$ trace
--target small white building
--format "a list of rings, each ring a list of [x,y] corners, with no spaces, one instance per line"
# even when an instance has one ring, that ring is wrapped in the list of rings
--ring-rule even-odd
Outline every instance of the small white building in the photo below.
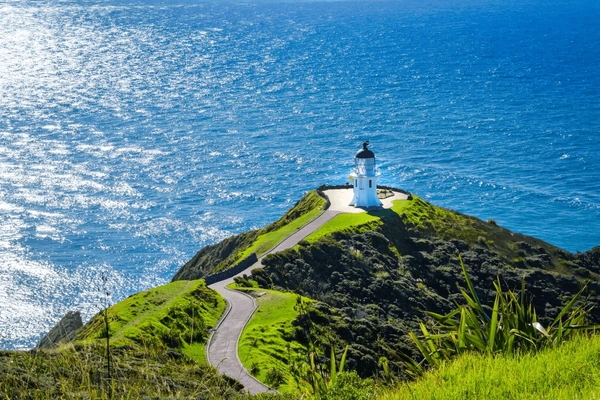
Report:
[[[377,178],[376,162],[374,153],[367,148],[369,141],[363,142],[363,148],[358,151],[355,156],[355,165],[354,170],[349,177],[353,185],[353,198],[349,205],[356,207],[380,207],[382,204],[377,195],[377,186],[376,182]]]

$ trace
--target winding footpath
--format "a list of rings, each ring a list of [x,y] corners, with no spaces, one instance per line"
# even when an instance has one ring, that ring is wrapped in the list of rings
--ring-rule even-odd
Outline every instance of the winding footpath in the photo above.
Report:
[[[227,289],[227,285],[234,282],[234,277],[209,285],[209,288],[213,289],[226,299],[228,306],[219,323],[211,335],[207,347],[207,358],[209,363],[217,368],[221,373],[239,381],[250,394],[272,391],[269,388],[250,375],[243,366],[238,356],[238,342],[244,327],[251,318],[257,307],[255,300],[249,295],[233,290]],[[262,267],[262,258],[267,255],[292,248],[302,240],[340,213],[351,213],[366,212],[363,210],[347,206],[352,197],[352,189],[337,189],[325,191],[331,202],[331,206],[312,221],[282,241],[266,253],[253,265],[236,275],[235,277],[249,274],[251,270]],[[391,208],[392,201],[398,199],[406,199],[406,195],[399,193],[395,196],[384,200],[384,208]]]

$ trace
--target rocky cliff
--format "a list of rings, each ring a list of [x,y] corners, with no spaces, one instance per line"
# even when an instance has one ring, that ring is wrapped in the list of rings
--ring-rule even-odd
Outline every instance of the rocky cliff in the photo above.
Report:
[[[55,347],[62,343],[68,342],[75,338],[77,331],[83,326],[81,314],[79,311],[69,311],[47,334],[43,336],[36,346],[36,349],[47,349]]]

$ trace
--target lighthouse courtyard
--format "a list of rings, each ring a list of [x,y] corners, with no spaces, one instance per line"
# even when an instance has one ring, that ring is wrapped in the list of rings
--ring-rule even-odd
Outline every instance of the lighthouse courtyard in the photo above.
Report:
[[[371,209],[356,207],[349,204],[354,195],[354,191],[351,187],[346,189],[329,189],[322,192],[329,198],[331,204],[329,210],[341,213],[359,213],[366,212]],[[391,196],[381,199],[382,206],[374,208],[372,209],[385,208],[391,208],[394,200],[404,200],[408,199],[408,194],[395,191],[393,191]]]

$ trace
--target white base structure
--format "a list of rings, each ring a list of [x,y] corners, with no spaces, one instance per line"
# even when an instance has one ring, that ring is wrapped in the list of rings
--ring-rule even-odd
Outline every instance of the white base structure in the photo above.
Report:
[[[363,148],[356,153],[355,158],[355,167],[349,178],[353,184],[353,189],[354,193],[353,198],[349,205],[356,207],[362,207],[366,208],[373,207],[380,207],[382,204],[377,195],[377,173],[374,153],[367,148],[369,142],[363,142]]]

